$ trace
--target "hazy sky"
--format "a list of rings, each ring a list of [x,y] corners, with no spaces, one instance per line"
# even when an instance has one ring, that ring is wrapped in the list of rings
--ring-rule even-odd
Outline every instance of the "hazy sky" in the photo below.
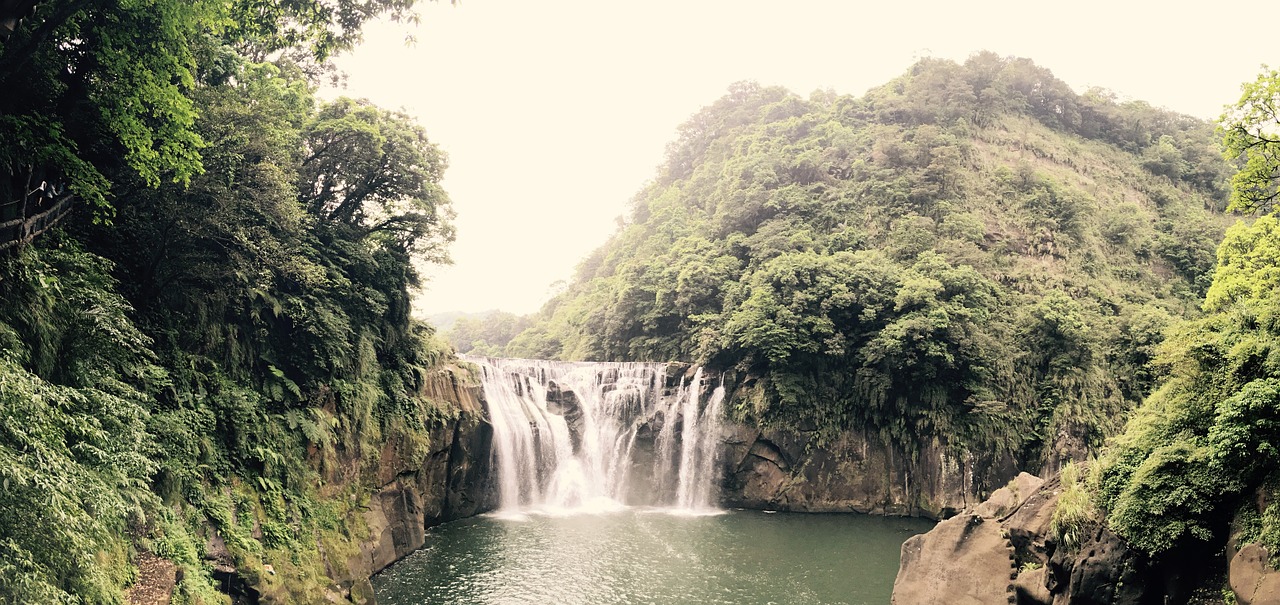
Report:
[[[457,214],[452,266],[433,271],[419,306],[422,312],[504,310],[522,314],[535,311],[549,296],[553,282],[568,278],[579,260],[609,237],[634,194],[653,173],[678,125],[740,80],[782,85],[803,96],[821,87],[856,96],[902,73],[917,59],[928,55],[961,61],[978,50],[1030,58],[1079,90],[1097,85],[1126,97],[1209,119],[1238,97],[1240,83],[1255,78],[1262,63],[1280,63],[1272,31],[1280,19],[1280,2],[1136,2],[1127,0],[1054,2],[858,1],[647,0],[642,2],[566,0],[463,0],[422,5],[419,26],[384,23],[367,27],[363,45],[337,62],[349,79],[344,93],[413,114],[451,158],[444,184]]]

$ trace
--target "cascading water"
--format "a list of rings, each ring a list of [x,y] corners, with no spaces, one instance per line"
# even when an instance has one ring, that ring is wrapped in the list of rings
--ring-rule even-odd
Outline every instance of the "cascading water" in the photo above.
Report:
[[[702,368],[668,385],[667,365],[652,363],[594,363],[466,357],[482,369],[482,383],[494,432],[493,454],[497,468],[502,512],[513,513],[528,510],[547,512],[610,510],[630,505],[658,506],[693,513],[714,511],[724,385],[707,392]]]

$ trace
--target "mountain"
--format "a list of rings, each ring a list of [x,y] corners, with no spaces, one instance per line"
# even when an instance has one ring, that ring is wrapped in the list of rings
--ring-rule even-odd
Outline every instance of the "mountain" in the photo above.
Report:
[[[567,359],[695,361],[735,373],[750,387],[733,408],[738,421],[815,430],[820,441],[849,428],[868,429],[897,444],[940,439],[963,448],[1007,452],[1022,461],[1052,467],[1095,450],[1159,378],[1150,362],[1166,325],[1194,314],[1211,278],[1215,246],[1226,224],[1228,169],[1210,123],[1094,90],[1079,94],[1030,60],[978,53],[963,64],[926,58],[894,80],[859,97],[817,91],[806,99],[781,88],[741,82],[682,126],[654,180],[634,198],[627,224],[579,266],[575,277],[505,349],[509,355]]]

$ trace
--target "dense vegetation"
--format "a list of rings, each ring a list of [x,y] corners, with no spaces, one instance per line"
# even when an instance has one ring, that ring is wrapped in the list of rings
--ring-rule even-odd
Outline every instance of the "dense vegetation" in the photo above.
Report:
[[[1230,177],[1211,124],[1136,102],[1119,103],[1101,90],[1080,95],[1030,61],[980,53],[963,64],[925,59],[899,78],[856,99],[819,90],[806,99],[780,89],[742,83],[684,124],[655,180],[636,196],[628,225],[580,266],[575,281],[506,347],[511,355],[587,359],[694,359],[753,378],[758,388],[739,399],[738,418],[819,430],[819,437],[850,427],[866,428],[907,447],[935,437],[961,447],[1007,452],[1031,463],[1082,454],[1098,445],[1155,382],[1148,363],[1169,322],[1193,313],[1210,282]]]
[[[1206,316],[1180,324],[1158,353],[1156,360],[1170,375],[1135,414],[1095,467],[1093,487],[1107,524],[1136,546],[1156,555],[1179,549],[1202,554],[1206,543],[1224,537],[1233,514],[1239,511],[1239,526],[1245,540],[1263,541],[1273,555],[1280,555],[1280,503],[1276,502],[1280,448],[1280,221],[1276,214],[1276,189],[1280,179],[1279,143],[1274,135],[1280,124],[1275,108],[1280,105],[1280,72],[1269,71],[1245,86],[1242,98],[1223,118],[1221,124],[1227,157],[1239,158],[1244,167],[1232,182],[1232,209],[1260,214],[1252,223],[1241,221],[1229,229],[1217,252],[1216,272],[1202,304]]]
[[[403,14],[411,0],[264,3],[252,0],[152,2],[47,2],[0,50],[0,195],[20,200],[35,181],[69,191],[88,203],[57,232],[0,260],[0,601],[29,603],[120,603],[142,550],[174,561],[182,572],[174,603],[224,603],[211,577],[209,533],[216,531],[237,571],[268,595],[290,602],[319,602],[366,532],[360,508],[367,502],[378,447],[393,434],[404,447],[425,447],[426,428],[444,412],[417,393],[426,373],[443,355],[430,330],[408,318],[415,260],[441,261],[452,233],[447,195],[438,187],[446,159],[408,117],[347,98],[320,104],[311,92],[329,54],[352,45],[362,22],[381,13]]]
[[[531,318],[497,310],[475,314],[442,314],[428,318],[430,322],[440,330],[443,336],[458,353],[488,356],[502,356],[505,352],[507,344],[531,325]]]
[[[1273,490],[1280,457],[1280,224],[1275,215],[1280,74],[1264,73],[1222,124],[1229,158],[1244,160],[1233,180],[1210,124],[1095,91],[1080,95],[1031,62],[982,53],[962,64],[926,59],[895,80],[858,98],[819,91],[805,99],[781,89],[742,83],[684,125],[656,179],[637,195],[627,226],[582,264],[573,283],[532,321],[499,314],[453,326],[459,351],[559,358],[698,360],[752,380],[735,413],[740,419],[816,430],[819,439],[855,426],[907,447],[937,437],[957,447],[1009,453],[1031,465],[1093,450],[1158,385],[1091,472],[1092,503],[1070,465],[1073,511],[1099,510],[1126,539],[1154,554],[1196,545],[1223,532],[1225,515],[1244,504],[1244,530],[1280,552],[1280,505],[1249,507],[1256,489]],[[153,2],[50,0],[0,48],[0,202],[70,194],[85,202],[65,228],[0,258],[0,600],[37,603],[120,603],[143,550],[174,561],[182,570],[175,603],[220,603],[207,558],[215,530],[238,572],[283,601],[317,602],[366,530],[360,513],[378,446],[393,435],[403,447],[424,448],[427,427],[446,413],[418,394],[425,374],[446,355],[429,328],[408,318],[415,260],[442,262],[452,231],[447,197],[439,186],[446,159],[407,116],[349,98],[321,104],[312,94],[329,56],[354,44],[362,23],[380,14],[404,16],[414,0],[157,0]],[[1229,203],[1261,217],[1231,228],[1214,258]],[[1063,510],[1053,531],[1068,536],[1083,515]]]

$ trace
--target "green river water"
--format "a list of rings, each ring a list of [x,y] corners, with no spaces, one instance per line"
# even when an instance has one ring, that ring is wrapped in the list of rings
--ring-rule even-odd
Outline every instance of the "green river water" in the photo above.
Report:
[[[486,516],[450,523],[431,530],[422,549],[373,578],[379,605],[440,604],[539,604],[556,605],[651,604],[805,604],[887,605],[899,562],[900,544],[909,537],[927,531],[933,524],[926,520],[859,515],[773,514],[756,511],[732,511],[711,515],[691,515],[632,508],[603,514]]]

